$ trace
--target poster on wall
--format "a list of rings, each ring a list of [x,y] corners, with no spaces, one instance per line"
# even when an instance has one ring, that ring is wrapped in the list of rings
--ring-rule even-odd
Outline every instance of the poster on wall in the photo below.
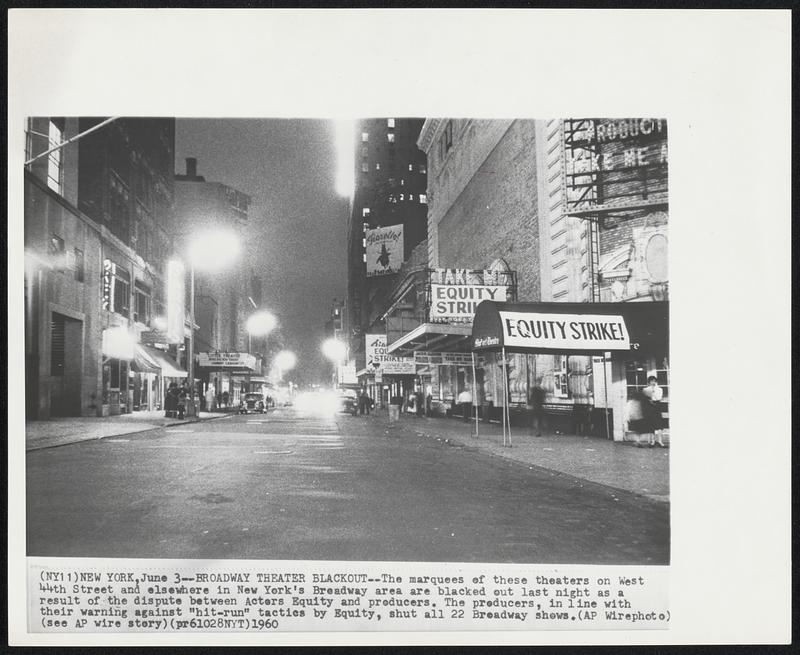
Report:
[[[365,236],[367,277],[379,276],[393,274],[398,272],[403,262],[404,248],[403,224],[383,227],[367,230]]]
[[[412,375],[416,373],[416,366],[414,358],[400,357],[387,353],[386,335],[382,334],[367,334],[365,342],[366,348],[366,362],[367,368],[385,375]]]

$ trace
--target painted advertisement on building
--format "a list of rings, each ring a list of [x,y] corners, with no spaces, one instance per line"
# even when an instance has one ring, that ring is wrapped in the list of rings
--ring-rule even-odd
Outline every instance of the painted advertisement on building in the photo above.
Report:
[[[367,230],[365,234],[366,268],[368,277],[387,275],[397,273],[403,263],[404,247],[403,224],[383,227]]]
[[[400,357],[387,353],[387,344],[385,334],[367,334],[365,339],[366,351],[366,364],[368,369],[387,375],[399,375],[410,374],[412,375],[416,373],[416,366],[414,358]]]

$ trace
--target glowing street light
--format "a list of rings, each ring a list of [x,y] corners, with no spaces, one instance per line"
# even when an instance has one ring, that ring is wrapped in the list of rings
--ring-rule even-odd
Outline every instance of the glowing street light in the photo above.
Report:
[[[283,350],[276,355],[274,360],[274,364],[282,373],[295,367],[296,362],[296,357],[294,353],[287,350]]]
[[[191,323],[188,358],[188,374],[191,393],[191,402],[187,410],[187,415],[196,416],[196,408],[194,400],[195,392],[194,363],[195,300],[195,267],[205,272],[216,272],[232,265],[238,257],[240,250],[240,246],[238,238],[234,232],[227,230],[207,230],[197,234],[188,245],[187,256],[190,267],[190,306],[189,310]]]
[[[322,343],[322,350],[323,354],[334,363],[339,363],[345,359],[346,355],[346,347],[344,343],[334,338],[331,338]]]
[[[352,196],[354,187],[354,174],[355,122],[351,120],[338,120],[334,122],[335,136],[335,145],[337,161],[337,169],[335,187],[338,194],[348,198]]]
[[[263,337],[269,334],[277,326],[277,318],[270,312],[263,310],[250,315],[246,323],[246,330],[248,334],[248,352],[252,351],[252,337]]]

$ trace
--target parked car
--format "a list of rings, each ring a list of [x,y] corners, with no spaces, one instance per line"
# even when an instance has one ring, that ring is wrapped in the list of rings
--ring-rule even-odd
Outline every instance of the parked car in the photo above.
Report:
[[[349,413],[355,416],[358,412],[358,401],[356,392],[352,390],[347,390],[340,393],[338,404],[338,411],[344,413]]]
[[[255,413],[265,413],[267,408],[264,397],[261,393],[247,393],[240,399],[239,412],[240,414]]]

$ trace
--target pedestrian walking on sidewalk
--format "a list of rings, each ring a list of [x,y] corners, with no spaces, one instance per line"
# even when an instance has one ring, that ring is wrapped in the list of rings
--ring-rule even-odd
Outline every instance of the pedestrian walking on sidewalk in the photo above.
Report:
[[[539,385],[535,385],[530,388],[528,396],[528,402],[531,413],[531,418],[530,431],[531,435],[542,436],[543,410],[546,393],[544,389]]]
[[[177,405],[177,410],[178,418],[182,420],[185,418],[186,413],[186,409],[189,396],[189,392],[188,387],[184,384],[179,391]]]
[[[645,407],[647,400],[645,396],[640,392],[636,390],[629,398],[626,405],[626,410],[628,426],[628,430],[636,435],[635,444],[638,447],[643,447],[642,435],[647,433],[649,428],[645,416]]]
[[[165,417],[170,418],[174,418],[177,414],[179,392],[177,383],[173,381],[169,384],[164,401]]]
[[[664,424],[661,412],[660,403],[663,397],[663,389],[659,386],[655,375],[648,377],[648,385],[641,391],[646,401],[644,405],[644,417],[647,423],[648,435],[648,441],[650,446],[666,447],[663,441],[663,431]]]
[[[460,392],[457,398],[457,402],[461,405],[462,411],[462,416],[464,421],[470,421],[470,416],[472,404],[472,395],[466,387],[462,392]]]

